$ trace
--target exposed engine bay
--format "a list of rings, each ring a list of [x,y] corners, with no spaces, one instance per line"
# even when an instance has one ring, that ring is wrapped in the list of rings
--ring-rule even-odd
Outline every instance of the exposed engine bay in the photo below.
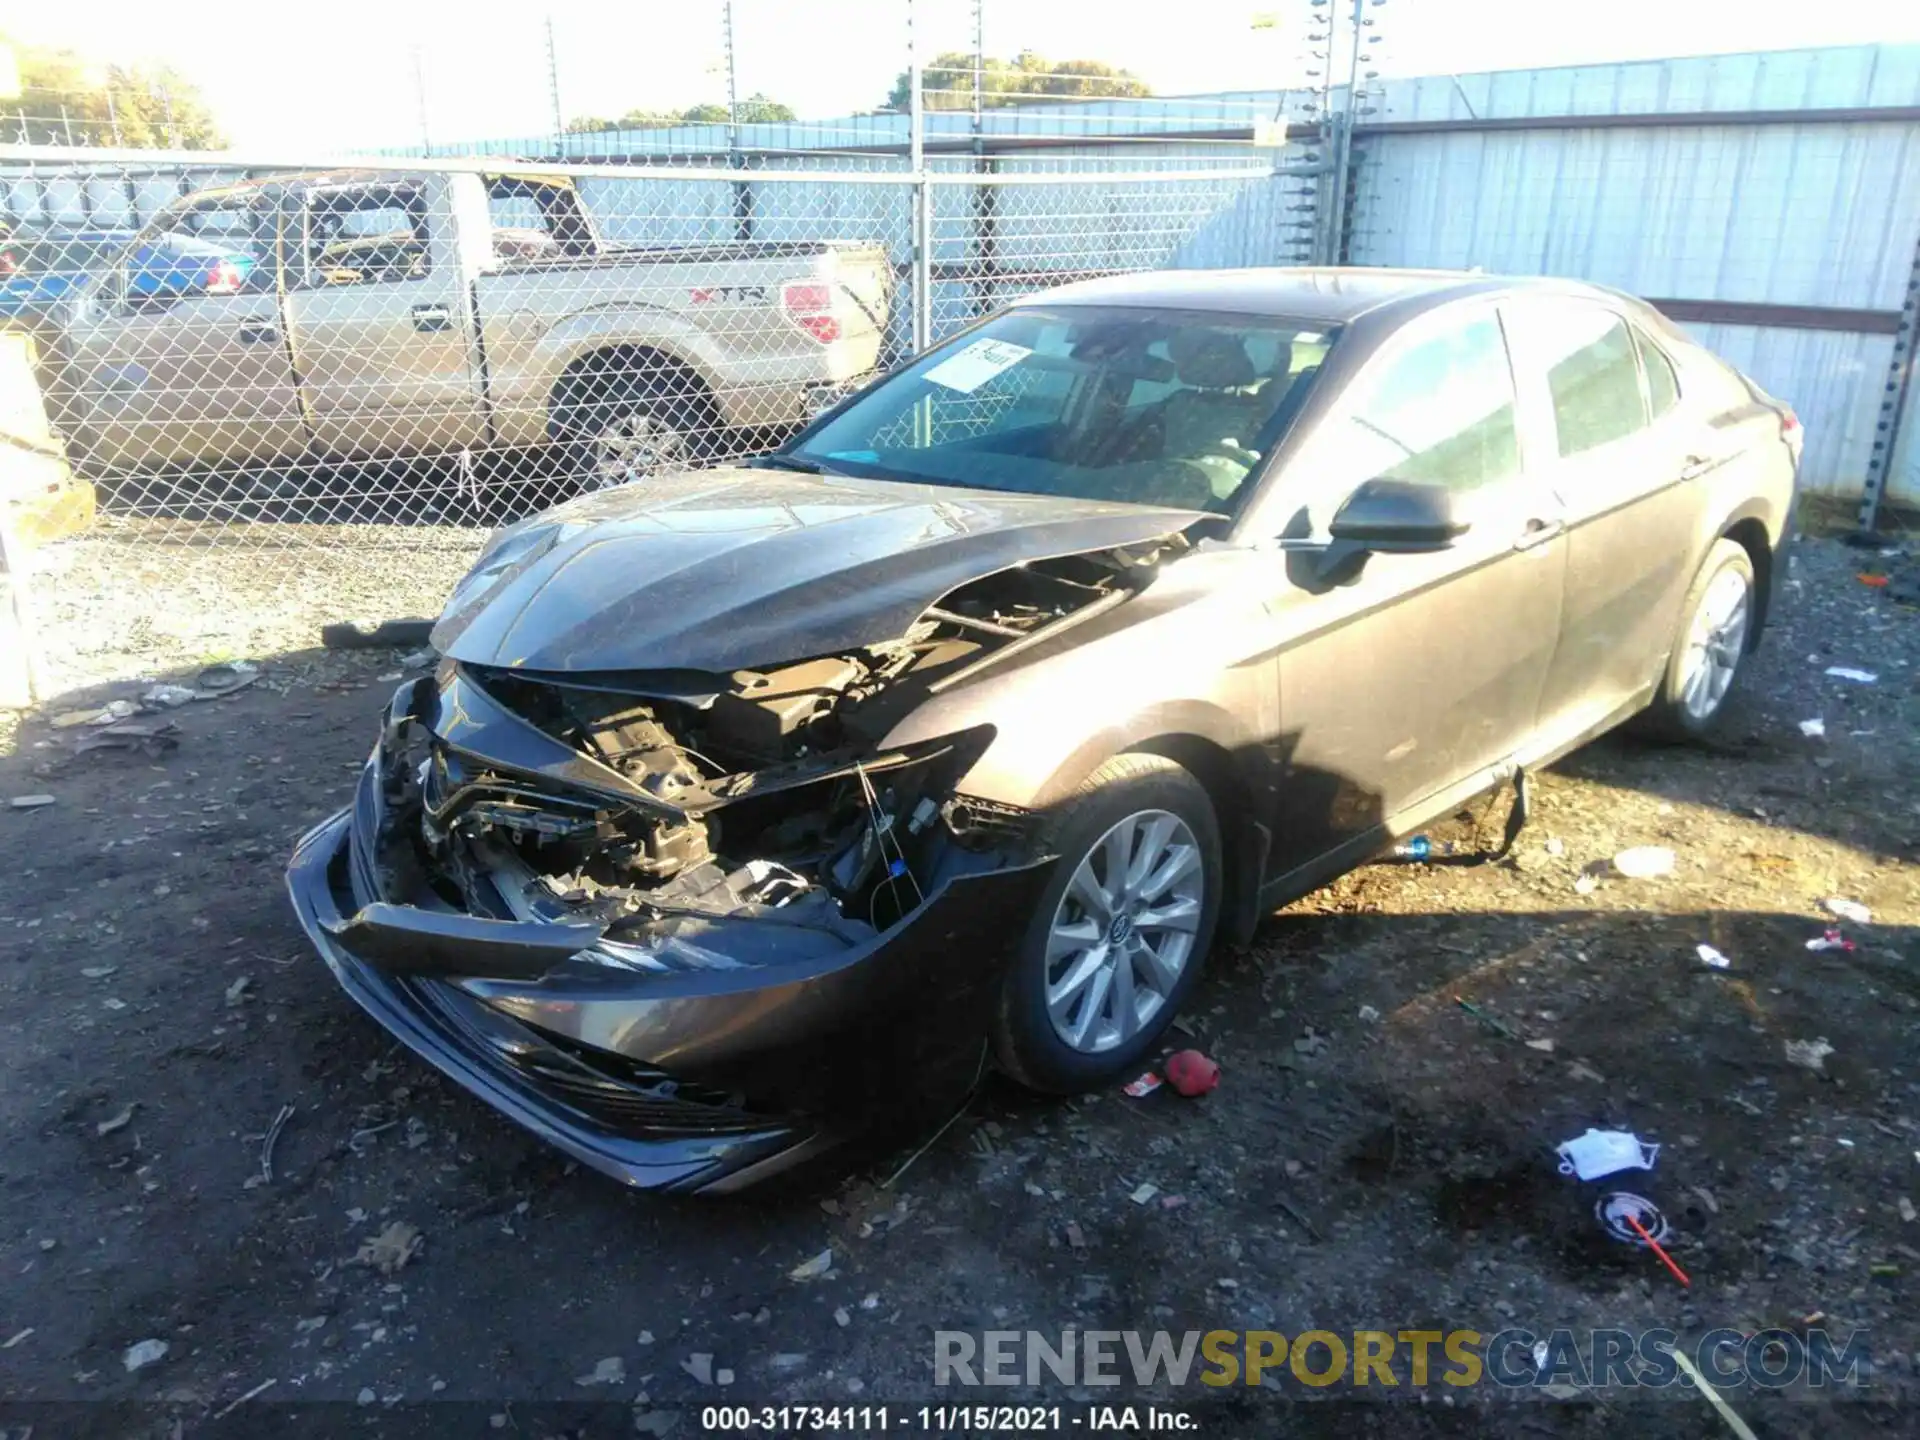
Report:
[[[758,670],[552,674],[470,665],[444,666],[512,716],[572,750],[582,762],[561,779],[419,731],[388,752],[383,780],[389,817],[418,814],[416,845],[386,847],[386,856],[411,852],[418,874],[389,877],[382,889],[428,886],[447,904],[496,919],[592,923],[606,932],[600,948],[644,966],[746,963],[741,954],[808,955],[862,943],[904,918],[948,878],[1001,865],[1030,844],[1031,815],[955,792],[957,784],[993,737],[986,726],[905,750],[884,750],[882,741],[922,701],[1075,627],[1135,594],[1169,546],[1186,545],[1177,535],[1149,546],[1076,555],[1003,569],[946,593],[896,639]]]

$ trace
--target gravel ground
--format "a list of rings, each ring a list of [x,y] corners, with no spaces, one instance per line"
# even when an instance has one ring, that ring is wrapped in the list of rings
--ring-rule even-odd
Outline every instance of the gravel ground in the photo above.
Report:
[[[0,813],[0,1135],[0,1394],[47,1430],[114,1412],[128,1433],[254,1433],[268,1425],[397,1434],[408,1421],[481,1435],[699,1433],[702,1402],[1106,1399],[1053,1386],[983,1393],[933,1388],[934,1329],[1357,1329],[1664,1326],[1688,1335],[1804,1322],[1869,1332],[1872,1383],[1820,1403],[1747,1389],[1730,1398],[1762,1436],[1911,1432],[1920,1167],[1920,880],[1920,617],[1854,581],[1856,553],[1809,544],[1720,746],[1660,751],[1608,737],[1540,778],[1536,820],[1504,864],[1368,866],[1270,919],[1251,948],[1218,956],[1181,1035],[1225,1067],[1215,1094],[1038,1102],[995,1082],[885,1190],[919,1142],[725,1204],[632,1195],[575,1168],[399,1051],[338,992],[301,941],[278,884],[290,839],[343,800],[397,658],[314,651],[319,620],[395,608],[388,561],[417,555],[423,608],[458,565],[453,554],[394,550],[367,575],[339,554],[316,583],[301,551],[236,564],[219,552],[158,564],[155,595],[133,583],[144,552],[113,531],[54,554],[154,637],[141,646],[70,618],[77,678],[196,665],[220,649],[264,664],[260,684],[180,711],[176,751],[69,757],[64,733],[33,716],[0,755],[0,796],[53,793],[48,809]],[[1593,1389],[1409,1390],[1309,1390],[1166,1393],[1213,1432],[1715,1435],[1722,1426],[1698,1395]],[[1645,1252],[1599,1238],[1586,1191],[1555,1174],[1549,1146],[1590,1126],[1621,1125],[1664,1147],[1643,1187],[1668,1209],[1684,1291]],[[1850,951],[1808,952],[1836,895],[1871,907]],[[268,618],[201,615],[194,594],[231,596],[243,572],[269,587]],[[1672,847],[1675,873],[1638,882],[1605,874],[1607,857],[1633,844]],[[1830,1045],[1817,1073],[1787,1059],[1789,1041]],[[830,1247],[832,1270],[808,1284],[788,1272]],[[161,1360],[129,1373],[127,1349],[164,1341]],[[1874,671],[1873,685],[1826,677],[1830,664]],[[1280,1401],[1334,1397],[1336,1413]]]
[[[236,522],[223,524],[103,516],[87,534],[37,551],[31,576],[34,618],[53,694],[118,680],[145,678],[228,659],[293,653],[317,645],[320,625],[344,619],[434,616],[489,532],[479,528],[385,525],[330,526]]]

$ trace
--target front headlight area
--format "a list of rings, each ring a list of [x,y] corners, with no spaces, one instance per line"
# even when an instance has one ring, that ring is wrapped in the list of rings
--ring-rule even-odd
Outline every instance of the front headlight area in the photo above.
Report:
[[[790,696],[796,677],[726,676],[731,692],[644,696],[558,685],[509,673],[477,674],[462,667],[435,692],[401,692],[378,753],[380,890],[397,902],[452,909],[488,919],[597,927],[601,936],[574,963],[630,972],[682,972],[829,959],[899,926],[951,879],[1016,863],[1029,838],[1022,818],[998,806],[990,816],[954,788],[992,741],[991,726],[880,752],[854,732],[819,726],[800,742],[792,718],[815,701]],[[482,699],[496,703],[524,728],[511,737],[553,747],[552,759],[531,745],[504,761],[453,743],[452,701],[468,719]],[[742,702],[773,715],[735,713]]]

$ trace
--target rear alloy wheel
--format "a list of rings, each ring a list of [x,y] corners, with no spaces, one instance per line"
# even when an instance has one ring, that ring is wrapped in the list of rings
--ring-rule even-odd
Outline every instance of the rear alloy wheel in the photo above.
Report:
[[[692,418],[686,407],[664,399],[637,398],[601,406],[582,458],[581,489],[599,490],[627,483],[689,462],[693,455]]]
[[[1162,756],[1128,753],[1104,764],[1062,809],[1047,847],[1060,857],[1006,975],[995,1039],[1002,1064],[1015,1078],[1035,1089],[1064,1092],[1100,1087],[1131,1071],[1153,1046],[1196,981],[1209,946],[1218,909],[1222,865],[1218,824],[1207,792],[1189,772]]]
[[[1721,718],[1751,643],[1755,611],[1755,574],[1750,556],[1738,543],[1723,538],[1715,543],[1691,586],[1683,610],[1681,628],[1656,697],[1645,716],[1642,728],[1657,737],[1678,740],[1701,738],[1710,733]]]

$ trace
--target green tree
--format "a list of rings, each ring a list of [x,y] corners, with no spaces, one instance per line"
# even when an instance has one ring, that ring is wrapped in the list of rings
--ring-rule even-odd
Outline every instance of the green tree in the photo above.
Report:
[[[169,67],[91,63],[73,50],[13,45],[22,84],[19,98],[0,102],[0,136],[13,143],[69,144],[148,149],[161,148],[220,149],[226,142],[196,86]]]
[[[977,70],[982,108],[993,108],[1052,98],[1125,98],[1150,96],[1151,88],[1135,74],[1102,62],[1087,60],[1051,61],[1033,51],[1024,51],[1010,60],[984,56]],[[931,110],[966,110],[972,108],[976,70],[971,52],[941,52],[922,72],[924,106]],[[885,108],[900,113],[910,107],[909,74],[901,71],[887,99]]]
[[[633,109],[614,120],[591,116],[581,116],[568,121],[566,128],[569,133],[590,133],[615,130],[662,128],[683,124],[706,123],[724,124],[729,121],[728,109],[723,103],[705,102],[677,112]],[[797,118],[792,107],[756,92],[738,103],[738,118],[741,123],[790,121]]]

